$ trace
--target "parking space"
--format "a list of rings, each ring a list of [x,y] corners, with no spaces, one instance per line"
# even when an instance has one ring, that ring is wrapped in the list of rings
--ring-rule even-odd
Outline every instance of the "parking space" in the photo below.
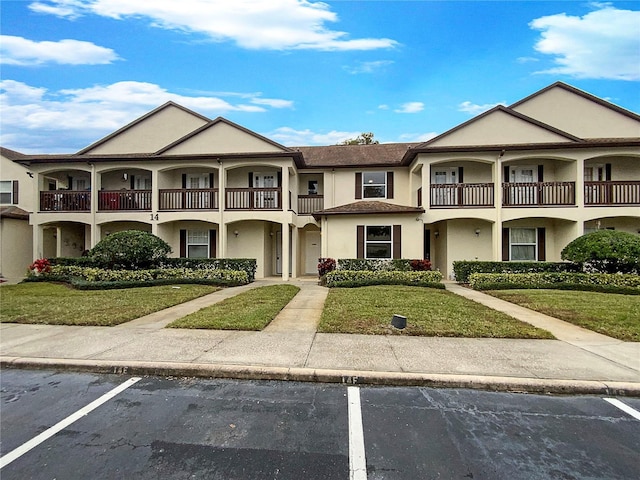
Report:
[[[118,376],[5,370],[2,374],[2,457],[69,415],[121,385],[122,391],[1,469],[2,480],[20,479],[83,478],[106,479],[122,478],[280,479],[397,479],[470,478],[479,479],[586,478],[635,479],[640,458],[640,421],[598,396],[560,397],[498,393],[452,389],[359,387],[305,383],[165,378],[143,378],[122,388],[127,377]],[[640,399],[620,398],[625,405],[638,410]],[[360,454],[357,448],[358,427],[365,446]],[[362,454],[361,471],[349,472],[360,464],[352,460]],[[362,424],[353,421],[354,412],[358,412]]]

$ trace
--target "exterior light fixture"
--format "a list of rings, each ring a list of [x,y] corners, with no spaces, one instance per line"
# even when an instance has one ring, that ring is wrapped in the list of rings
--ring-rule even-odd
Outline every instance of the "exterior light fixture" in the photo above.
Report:
[[[435,238],[437,239],[439,237],[440,233],[437,229],[434,233]]]
[[[232,233],[234,233],[235,237],[238,237],[239,233],[239,232],[240,231],[236,230]]]
[[[480,229],[478,228],[476,229],[475,230],[475,235],[478,236],[480,235]]]

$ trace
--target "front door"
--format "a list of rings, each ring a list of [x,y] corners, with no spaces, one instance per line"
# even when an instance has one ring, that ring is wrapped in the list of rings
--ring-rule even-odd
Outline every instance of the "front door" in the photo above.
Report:
[[[305,233],[305,274],[317,274],[318,268],[318,260],[321,255],[321,236],[319,231],[309,231]]]
[[[254,207],[262,209],[273,209],[277,208],[277,192],[273,190],[262,190],[254,192]],[[254,173],[253,184],[254,188],[263,189],[272,189],[277,187],[277,179],[275,174],[271,173]]]
[[[456,167],[434,167],[432,171],[432,176],[431,183],[436,185],[432,190],[431,204],[435,206],[454,206],[457,202],[457,188],[454,184],[458,182]]]
[[[193,209],[206,209],[211,208],[210,201],[210,196],[207,192],[197,191],[192,192],[187,192],[186,203],[186,208]],[[209,181],[209,174],[187,174],[186,185],[187,190],[197,190],[208,189],[210,188]]]
[[[537,204],[537,197],[538,187],[536,183],[538,180],[537,175],[538,173],[537,168],[530,166],[514,166],[510,168],[510,177],[509,182],[512,183],[522,184],[516,186],[510,185],[510,205],[533,205]]]

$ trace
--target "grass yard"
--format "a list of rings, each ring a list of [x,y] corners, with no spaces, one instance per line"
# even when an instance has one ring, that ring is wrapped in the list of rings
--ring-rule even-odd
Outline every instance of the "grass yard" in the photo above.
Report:
[[[554,338],[549,332],[537,328],[459,296],[443,290],[418,287],[400,286],[372,286],[356,288],[333,288],[329,293],[318,330],[327,333],[380,334],[404,333],[408,335],[450,337],[533,338],[550,339]],[[407,316],[407,328],[401,331],[389,326],[393,313]]]
[[[640,295],[627,295],[580,291],[548,290],[535,290],[523,289],[521,290],[510,290],[490,291],[484,292],[499,298],[551,316],[620,340],[640,342]]]
[[[91,291],[76,290],[62,284],[44,283],[39,282],[0,286],[0,322],[7,322],[37,324],[111,326],[123,323],[219,290],[218,287],[191,284],[187,285],[161,286],[138,288]]]
[[[283,284],[266,286],[253,289],[230,298],[182,318],[169,324],[168,328],[218,329],[227,330],[261,330],[266,327],[300,290],[297,286]]]

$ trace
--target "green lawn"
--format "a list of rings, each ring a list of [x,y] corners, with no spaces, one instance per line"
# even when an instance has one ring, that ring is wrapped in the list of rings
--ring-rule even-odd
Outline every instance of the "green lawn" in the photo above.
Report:
[[[218,329],[229,330],[261,330],[271,322],[275,317],[299,291],[297,286],[283,284],[260,287],[250,290],[230,298],[182,318],[168,325],[171,328]]]
[[[537,328],[459,296],[443,290],[418,287],[400,286],[372,286],[356,288],[333,288],[329,293],[319,327],[317,331],[331,333],[388,334],[401,332],[408,335],[454,337],[532,338],[555,338],[548,332]],[[399,314],[407,317],[407,328],[399,331],[389,325],[393,314]]]
[[[9,322],[39,324],[113,326],[219,290],[219,288],[205,285],[192,285],[159,286],[139,288],[90,291],[75,290],[65,285],[39,282],[0,286],[0,322]]]
[[[494,296],[525,307],[606,335],[622,340],[640,342],[640,295],[627,295],[578,291],[550,290],[535,290],[523,289],[521,290],[505,290],[484,292]]]

